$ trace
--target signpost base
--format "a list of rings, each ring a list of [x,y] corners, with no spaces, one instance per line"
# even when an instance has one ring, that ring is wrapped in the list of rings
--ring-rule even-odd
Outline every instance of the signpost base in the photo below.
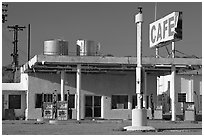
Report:
[[[123,128],[126,130],[129,131],[155,131],[155,128],[154,128],[150,126],[128,126]]]
[[[135,108],[137,109],[133,109],[132,112],[132,126],[146,126],[147,124],[147,110],[145,109],[141,109]]]
[[[132,126],[128,126],[123,128],[126,129],[128,131],[141,131],[150,130],[154,130],[156,129],[150,126],[147,126],[147,110],[145,109],[133,109],[132,112]]]

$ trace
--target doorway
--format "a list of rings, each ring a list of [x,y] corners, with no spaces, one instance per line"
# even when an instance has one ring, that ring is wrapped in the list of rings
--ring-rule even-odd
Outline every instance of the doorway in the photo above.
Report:
[[[101,96],[97,96],[87,95],[85,97],[85,117],[88,118],[100,118],[101,116]]]

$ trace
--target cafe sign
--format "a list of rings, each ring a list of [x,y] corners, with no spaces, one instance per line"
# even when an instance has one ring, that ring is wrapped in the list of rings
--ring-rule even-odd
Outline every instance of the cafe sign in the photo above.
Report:
[[[177,41],[182,39],[182,12],[174,12],[154,22],[149,25],[149,40],[150,48],[158,48],[166,45],[173,41]]]

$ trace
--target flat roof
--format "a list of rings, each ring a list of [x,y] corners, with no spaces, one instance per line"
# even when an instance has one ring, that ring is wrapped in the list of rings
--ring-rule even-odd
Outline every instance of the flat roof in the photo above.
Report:
[[[32,59],[23,65],[23,71],[26,72],[30,72],[39,71],[46,72],[63,70],[68,71],[76,71],[76,67],[78,63],[82,65],[82,70],[96,71],[100,71],[104,70],[109,71],[128,71],[135,70],[135,69],[137,65],[136,61],[137,57],[120,57],[98,56],[61,56],[41,55],[35,55]],[[153,73],[158,72],[165,73],[170,71],[171,69],[171,65],[175,65],[177,69],[178,70],[182,68],[182,69],[201,68],[202,66],[202,59],[192,58],[164,58],[146,57],[142,57],[142,64],[145,70]]]

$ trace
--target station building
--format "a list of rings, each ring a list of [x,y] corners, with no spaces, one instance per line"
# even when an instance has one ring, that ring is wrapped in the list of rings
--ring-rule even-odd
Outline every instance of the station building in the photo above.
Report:
[[[3,116],[4,118],[8,116],[10,111],[8,110],[12,110],[16,117],[25,117],[26,120],[42,118],[42,92],[44,95],[44,102],[52,102],[52,93],[58,93],[58,101],[62,97],[61,95],[63,92],[65,100],[69,92],[69,106],[71,109],[71,119],[76,119],[78,111],[80,111],[80,119],[92,118],[109,119],[131,119],[132,110],[137,105],[136,88],[135,79],[136,75],[135,71],[136,65],[136,57],[118,57],[96,56],[79,56],[57,55],[36,55],[21,67],[21,83],[3,83],[2,86],[2,110]],[[164,87],[162,89],[160,85],[159,89],[157,83],[161,84],[161,81],[165,79],[161,86],[166,86],[166,81],[168,84],[168,76],[171,72],[171,67],[166,67],[172,64],[180,66],[176,67],[177,71],[181,69],[180,65],[187,66],[187,65],[196,66],[201,65],[201,59],[189,59],[177,58],[173,59],[169,58],[159,58],[143,57],[142,62],[144,66],[143,73],[143,87],[142,85],[143,93],[143,106],[150,111],[151,104],[150,96],[153,95],[153,101],[156,110],[159,105],[158,96],[167,91]],[[202,84],[201,73],[198,75],[194,75],[194,77],[189,77],[185,75],[179,76],[176,80],[176,94],[185,92],[187,94],[187,98],[189,101],[195,89],[197,94],[202,94]],[[77,93],[78,65],[80,65],[81,76],[80,95]],[[186,80],[187,78],[195,83],[190,89],[186,90]],[[202,102],[198,102],[200,111]],[[177,105],[177,109],[181,110],[181,106]],[[149,112],[146,117],[151,117]],[[160,76],[160,82],[158,82],[158,76]],[[175,111],[179,116],[179,111]],[[77,106],[79,106],[79,110],[77,110]],[[161,79],[163,75],[165,78]]]

